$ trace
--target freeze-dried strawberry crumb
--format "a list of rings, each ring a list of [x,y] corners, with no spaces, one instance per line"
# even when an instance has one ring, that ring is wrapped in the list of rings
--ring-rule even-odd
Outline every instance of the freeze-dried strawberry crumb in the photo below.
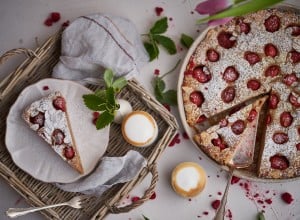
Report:
[[[159,69],[155,69],[154,71],[154,75],[159,75],[160,74],[160,70]]]
[[[59,21],[61,17],[59,12],[51,12],[49,16],[44,22],[45,25],[48,26],[52,26],[52,24]]]
[[[156,193],[154,191],[150,198],[152,200],[154,200],[156,197]]]
[[[240,178],[235,176],[232,176],[231,180],[231,184],[234,184],[239,182],[240,180]]]
[[[288,204],[291,204],[293,201],[294,200],[291,194],[287,192],[281,194],[281,199]]]
[[[170,113],[171,109],[170,105],[166,104],[163,104],[163,105]]]
[[[63,26],[64,28],[68,26],[69,26],[70,22],[68,19],[67,21],[66,21],[62,24],[62,28]]]
[[[139,199],[140,201],[140,197],[136,196],[134,197],[132,197],[131,201],[134,202],[138,201]]]
[[[219,208],[220,204],[220,200],[214,200],[211,204],[212,207],[216,210]]]
[[[272,204],[272,200],[271,199],[267,199],[264,201],[268,204]]]
[[[189,137],[187,133],[185,132],[184,131],[182,135],[184,139],[189,139]]]
[[[168,146],[171,147],[173,147],[176,143],[180,143],[179,134],[178,132]]]
[[[161,14],[164,10],[162,7],[155,7],[155,11],[157,16],[160,16]]]
[[[55,22],[59,21],[61,17],[59,12],[52,12],[50,15],[51,18],[53,22]]]
[[[51,18],[47,18],[44,22],[45,25],[48,26],[52,26],[53,22]]]

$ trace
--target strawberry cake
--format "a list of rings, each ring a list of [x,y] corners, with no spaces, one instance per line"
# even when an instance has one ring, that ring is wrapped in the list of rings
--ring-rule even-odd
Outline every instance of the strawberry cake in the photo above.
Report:
[[[217,124],[200,133],[195,135],[194,138],[195,142],[201,147],[203,151],[207,153],[211,158],[215,160],[219,163],[225,165],[245,166],[252,163],[253,156],[255,147],[255,142],[259,118],[259,116],[261,109],[267,98],[267,96],[264,96],[253,103],[246,106],[247,107],[242,108],[231,115],[224,118]]]
[[[42,138],[48,143],[57,154],[77,171],[82,174],[84,173],[80,158],[74,139],[70,126],[66,107],[66,103],[65,99],[59,91],[56,91],[41,99],[34,102],[29,106],[25,110],[23,114],[23,118],[32,130],[33,130]]]
[[[231,109],[250,100],[255,101],[263,95],[268,95],[268,107],[262,112],[267,120],[265,128],[258,132],[262,139],[256,160],[257,168],[257,175],[262,178],[288,178],[300,176],[300,55],[300,18],[298,14],[291,11],[276,9],[268,9],[232,19],[229,23],[209,29],[193,51],[185,66],[181,88],[184,111],[187,124],[193,128],[198,128],[203,121],[209,121],[218,115],[226,114]],[[219,159],[218,154],[213,155],[208,154],[221,164],[226,164],[229,158]],[[202,147],[201,130],[195,136],[196,142]],[[231,134],[227,133],[226,139],[232,138]]]

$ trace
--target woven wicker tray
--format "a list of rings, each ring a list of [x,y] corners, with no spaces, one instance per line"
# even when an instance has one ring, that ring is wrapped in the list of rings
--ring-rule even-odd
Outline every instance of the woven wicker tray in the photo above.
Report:
[[[165,148],[175,135],[178,129],[178,125],[175,118],[168,111],[140,86],[136,80],[131,80],[125,88],[119,93],[119,97],[128,100],[132,105],[134,110],[143,110],[148,112],[157,120],[159,131],[159,136],[156,142],[150,146],[145,148],[135,148],[126,143],[120,134],[120,125],[112,124],[110,131],[110,141],[104,156],[122,156],[128,151],[132,149],[139,151],[148,160],[148,166],[142,170],[132,181],[124,184],[118,184],[107,191],[100,197],[92,197],[86,205],[81,209],[75,209],[67,207],[61,207],[40,212],[49,219],[102,219],[109,213],[114,213],[127,212],[149,199],[152,194],[158,180],[158,176],[155,163]],[[58,33],[51,37],[40,47],[33,51],[21,48],[9,51],[0,57],[0,65],[8,59],[8,58],[17,54],[25,54],[28,58],[0,83],[0,174],[8,183],[12,187],[25,198],[27,202],[34,206],[41,206],[66,201],[80,193],[71,193],[60,190],[51,184],[42,182],[35,179],[16,166],[6,148],[4,141],[6,126],[6,118],[9,111],[10,107],[15,101],[21,91],[27,86],[50,76],[52,69],[59,59],[60,52],[61,30]],[[117,207],[118,202],[130,192],[148,173],[152,173],[152,178],[151,183],[144,195],[140,200],[122,208]],[[95,90],[97,86],[91,86],[90,89]]]

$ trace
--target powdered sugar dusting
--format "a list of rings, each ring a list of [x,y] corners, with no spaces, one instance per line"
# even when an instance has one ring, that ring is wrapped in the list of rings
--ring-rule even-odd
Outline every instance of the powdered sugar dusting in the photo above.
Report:
[[[63,155],[63,149],[65,144],[73,146],[72,139],[70,131],[68,127],[68,121],[67,123],[66,113],[60,110],[55,109],[53,105],[53,100],[57,97],[62,95],[59,92],[55,92],[39,100],[32,103],[26,111],[29,115],[29,117],[34,117],[40,112],[44,113],[45,117],[44,125],[38,132],[39,126],[35,124],[30,124],[31,128],[36,131],[43,137],[46,142],[53,146],[53,148],[59,155]],[[52,145],[52,134],[55,129],[60,129],[64,134],[64,144],[60,145]]]
[[[204,39],[196,49],[191,59],[193,66],[203,65],[207,67],[209,71],[212,75],[212,79],[208,82],[204,84],[200,83],[190,75],[184,76],[183,86],[193,88],[189,90],[183,88],[183,96],[189,97],[189,94],[195,90],[202,91],[205,101],[199,109],[192,107],[185,107],[187,117],[191,114],[195,114],[199,116],[203,114],[208,117],[210,117],[244,101],[264,93],[270,91],[271,87],[270,82],[274,80],[270,77],[266,77],[264,74],[265,69],[270,65],[275,63],[279,64],[283,74],[294,72],[299,72],[299,65],[293,65],[289,62],[286,62],[288,53],[293,49],[295,38],[291,36],[291,30],[285,27],[294,22],[298,21],[299,18],[293,14],[286,14],[282,12],[270,10],[266,10],[251,14],[244,17],[244,22],[249,22],[251,26],[251,30],[248,34],[240,33],[239,26],[236,25],[237,19],[234,19],[226,25],[217,27],[208,31]],[[234,82],[235,92],[235,99],[229,103],[225,103],[221,98],[221,91],[229,85],[222,79],[222,74],[228,66],[233,66],[238,70],[240,77]],[[282,28],[273,33],[267,32],[264,26],[264,19],[276,12],[281,19]],[[225,49],[218,44],[217,37],[220,32],[225,30],[232,33],[237,42],[235,46],[229,49]],[[260,57],[261,61],[251,66],[244,58],[244,53],[247,51],[257,52]],[[264,46],[269,43],[273,43],[278,49],[279,55],[274,58],[265,56],[264,51]],[[206,55],[206,51],[213,47],[220,55],[220,60],[216,62],[208,62]],[[251,79],[256,79],[262,83],[261,87],[254,91],[247,87],[247,82]],[[188,99],[185,99],[185,105],[192,105]],[[199,117],[195,117],[190,120],[196,120]],[[195,125],[195,121],[189,123]]]
[[[251,123],[247,123],[247,117],[249,116],[249,112],[253,109],[260,113],[261,108],[267,97],[262,97],[264,98],[259,99],[252,104],[250,104],[238,111],[231,115],[226,117],[228,122],[227,126],[223,127],[218,124],[209,128],[205,131],[199,134],[196,134],[195,137],[196,142],[201,146],[204,151],[208,153],[211,157],[221,164],[225,164],[232,163],[232,158],[236,155],[242,155],[238,153],[242,153],[246,151],[249,152],[248,158],[242,158],[247,161],[252,160],[253,152],[255,145],[254,141],[252,142],[248,141],[249,136],[254,140],[255,140],[257,125],[258,127],[258,117]],[[246,127],[242,134],[238,135],[233,132],[231,126],[235,121],[240,120],[245,121]],[[213,146],[212,140],[217,138],[220,137],[225,143],[229,147],[221,150],[218,146]],[[244,143],[242,144],[246,146],[239,146],[239,143]],[[247,140],[247,144],[245,144],[244,140]],[[245,147],[247,148],[245,151]]]
[[[261,158],[262,161],[260,166],[259,175],[267,177],[278,177],[285,178],[294,176],[300,174],[300,152],[297,151],[296,144],[299,143],[299,135],[297,129],[300,125],[300,111],[294,111],[292,105],[287,101],[289,95],[291,91],[285,84],[277,82],[273,86],[273,91],[280,96],[280,102],[275,110],[270,109],[270,113],[272,118],[272,122],[267,126],[266,132],[264,149]],[[272,169],[270,163],[269,158],[276,154],[283,155],[287,157],[291,165],[286,170],[279,172],[278,170]],[[280,121],[280,116],[283,111],[290,111],[293,118],[292,126],[286,127],[281,126]],[[289,141],[283,144],[278,144],[273,141],[273,136],[275,132],[283,132],[289,135]]]
[[[264,147],[259,175],[268,178],[285,178],[300,175],[300,153],[296,146],[299,142],[299,135],[296,130],[300,125],[300,111],[290,104],[289,97],[290,93],[299,94],[300,62],[295,58],[292,59],[291,51],[300,51],[300,45],[299,36],[292,35],[292,28],[289,26],[300,22],[299,16],[292,12],[283,11],[276,9],[268,9],[233,19],[228,23],[208,30],[206,34],[193,53],[187,65],[182,85],[183,100],[187,121],[190,126],[195,126],[199,117],[203,115],[209,118],[240,104],[250,99],[266,93],[274,93],[278,94],[280,101],[276,109],[269,109],[272,119],[271,123],[267,128],[265,138],[266,143],[260,147]],[[212,147],[211,139],[219,136],[215,132],[217,127],[211,127],[211,134],[208,129],[202,136],[196,135],[194,139],[203,145],[207,144],[208,149],[203,149],[213,158],[219,158],[220,154],[227,158],[231,153],[228,149],[218,150],[211,150],[219,147]],[[284,170],[270,168],[270,157],[276,154],[286,156],[290,163],[288,169]],[[211,75],[210,81],[201,84],[197,79],[193,77],[193,69],[198,66],[205,66]],[[226,82],[223,78],[223,73],[228,66],[233,66],[240,75],[234,82]],[[237,142],[236,136],[230,129],[222,128],[216,132],[221,136],[226,137],[226,143],[231,144]],[[285,144],[275,144],[272,138],[275,132],[283,132],[288,135],[289,139]],[[200,107],[190,101],[189,95],[195,91],[199,91],[203,94],[204,100]],[[282,127],[280,121],[280,115],[287,110],[294,120],[290,126]],[[272,31],[271,24],[265,22],[269,17],[274,15],[280,19],[279,30]],[[215,62],[209,62],[206,52],[210,49],[214,49],[220,55],[220,59]],[[246,34],[241,32],[239,24],[242,21],[250,25],[250,32]],[[273,75],[264,73],[268,68],[274,64],[278,72]],[[235,95],[232,91],[227,98],[222,92],[229,86],[235,90]],[[244,56],[246,52],[251,52],[255,53],[253,58]],[[218,36],[222,32],[228,34],[223,38]],[[208,143],[203,143],[203,138],[209,138]],[[229,119],[229,125],[234,120],[234,116]],[[251,80],[255,80],[256,84],[247,83]],[[229,43],[226,36],[231,35]],[[292,74],[296,76],[296,80],[292,78]],[[232,47],[232,40],[236,41]],[[266,46],[268,43],[272,48]]]

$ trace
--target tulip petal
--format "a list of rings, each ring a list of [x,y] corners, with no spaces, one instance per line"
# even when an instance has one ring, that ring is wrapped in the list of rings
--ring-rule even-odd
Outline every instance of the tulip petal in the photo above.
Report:
[[[195,10],[200,14],[213,14],[222,10],[228,7],[233,4],[232,0],[207,0],[205,1],[200,3],[196,6]]]
[[[227,17],[229,18],[225,18],[213,20],[209,21],[208,24],[210,26],[214,26],[221,25],[226,23],[232,19],[232,17]]]

